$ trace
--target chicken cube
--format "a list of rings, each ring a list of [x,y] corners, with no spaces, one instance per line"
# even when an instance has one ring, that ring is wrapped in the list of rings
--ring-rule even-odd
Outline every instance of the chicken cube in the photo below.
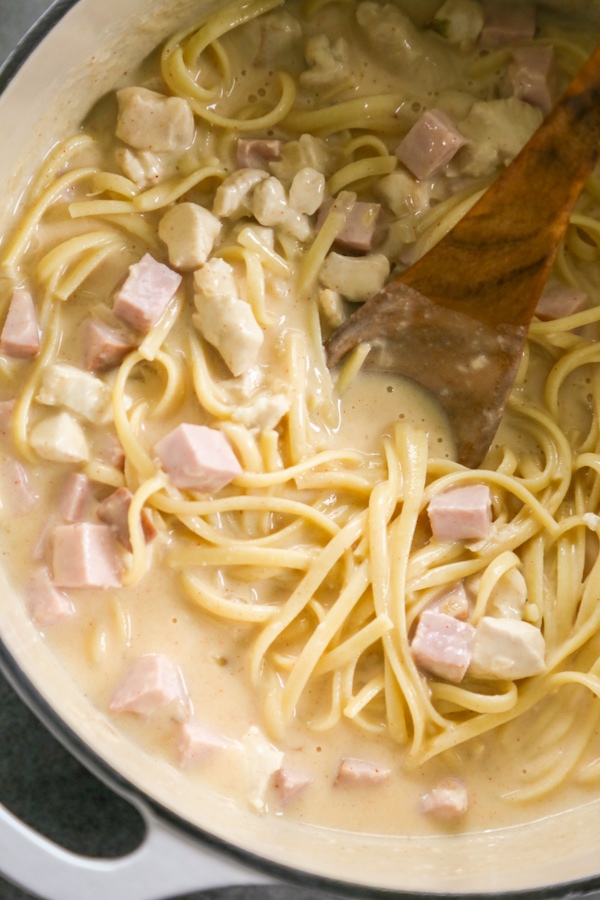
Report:
[[[160,239],[167,245],[170,265],[181,272],[192,271],[205,263],[213,249],[222,227],[220,220],[208,210],[196,203],[186,202],[174,205],[161,219],[158,229]]]
[[[41,385],[36,399],[39,403],[50,406],[62,406],[90,422],[97,424],[104,423],[110,419],[111,412],[110,401],[110,391],[103,381],[91,374],[69,364],[55,363],[44,368],[42,372]]]
[[[89,458],[89,448],[84,431],[75,419],[68,412],[63,412],[44,418],[33,427],[30,434],[30,442],[32,447],[41,458],[54,462],[65,463],[75,463],[87,462]]]
[[[123,88],[117,91],[118,115],[116,134],[123,142],[136,149],[155,152],[168,151],[180,153],[189,148],[194,140],[195,128],[194,116],[191,107],[185,99],[163,95],[145,88],[136,86]]]

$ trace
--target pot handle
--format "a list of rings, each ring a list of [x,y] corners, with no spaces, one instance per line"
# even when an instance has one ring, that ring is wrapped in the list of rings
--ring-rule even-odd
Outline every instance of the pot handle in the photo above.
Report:
[[[146,835],[139,847],[129,855],[115,859],[87,858],[64,849],[27,826],[0,804],[0,871],[9,880],[45,900],[136,900],[158,900],[198,890],[237,885],[275,884],[274,880],[226,856],[209,846],[201,844],[160,820],[141,804],[135,804],[146,823]]]

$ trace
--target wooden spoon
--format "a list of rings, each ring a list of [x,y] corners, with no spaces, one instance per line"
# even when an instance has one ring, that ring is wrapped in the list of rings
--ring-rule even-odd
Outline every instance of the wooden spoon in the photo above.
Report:
[[[361,342],[372,346],[365,363],[368,368],[406,376],[419,382],[436,396],[444,408],[454,432],[458,461],[471,468],[479,465],[488,450],[498,426],[521,359],[528,328],[577,199],[598,158],[600,143],[600,49],[599,45],[531,140],[463,219],[423,257],[363,305],[327,340],[327,364],[332,367]]]

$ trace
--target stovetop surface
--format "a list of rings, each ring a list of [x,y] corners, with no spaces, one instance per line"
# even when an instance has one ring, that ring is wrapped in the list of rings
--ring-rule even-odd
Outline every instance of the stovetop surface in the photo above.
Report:
[[[144,825],[137,811],[93,776],[57,742],[24,704],[0,673],[0,801],[27,824],[70,851],[97,857],[118,857],[134,850],[143,838]],[[0,0],[0,61],[4,60],[19,40],[50,5],[50,0]],[[179,900],[296,900],[317,896],[304,889],[263,886],[204,891],[186,895]],[[32,900],[30,894],[6,881],[0,874],[0,900]]]

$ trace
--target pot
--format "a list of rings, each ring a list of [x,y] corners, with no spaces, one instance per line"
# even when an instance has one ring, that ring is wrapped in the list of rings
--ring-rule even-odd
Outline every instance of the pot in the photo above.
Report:
[[[50,729],[83,763],[139,809],[147,824],[147,839],[136,853],[115,863],[84,860],[64,852],[22,825],[6,809],[0,809],[0,869],[9,877],[48,900],[155,900],[174,893],[234,884],[274,884],[282,881],[344,897],[447,897],[451,896],[546,897],[600,896],[600,800],[526,825],[471,834],[405,837],[343,833],[280,819],[274,821],[241,809],[206,788],[190,787],[179,772],[159,759],[140,756],[138,749],[107,724],[106,718],[85,699],[34,628],[9,580],[0,574],[0,666],[16,690]],[[199,0],[57,0],[8,60],[0,76],[0,121],[11,125],[0,129],[0,181],[4,201],[0,219],[0,230],[5,227],[29,177],[40,163],[45,149],[78,125],[92,103],[114,85],[122,71],[151,51],[162,37],[198,17]],[[583,2],[577,5],[597,13],[597,5]]]

